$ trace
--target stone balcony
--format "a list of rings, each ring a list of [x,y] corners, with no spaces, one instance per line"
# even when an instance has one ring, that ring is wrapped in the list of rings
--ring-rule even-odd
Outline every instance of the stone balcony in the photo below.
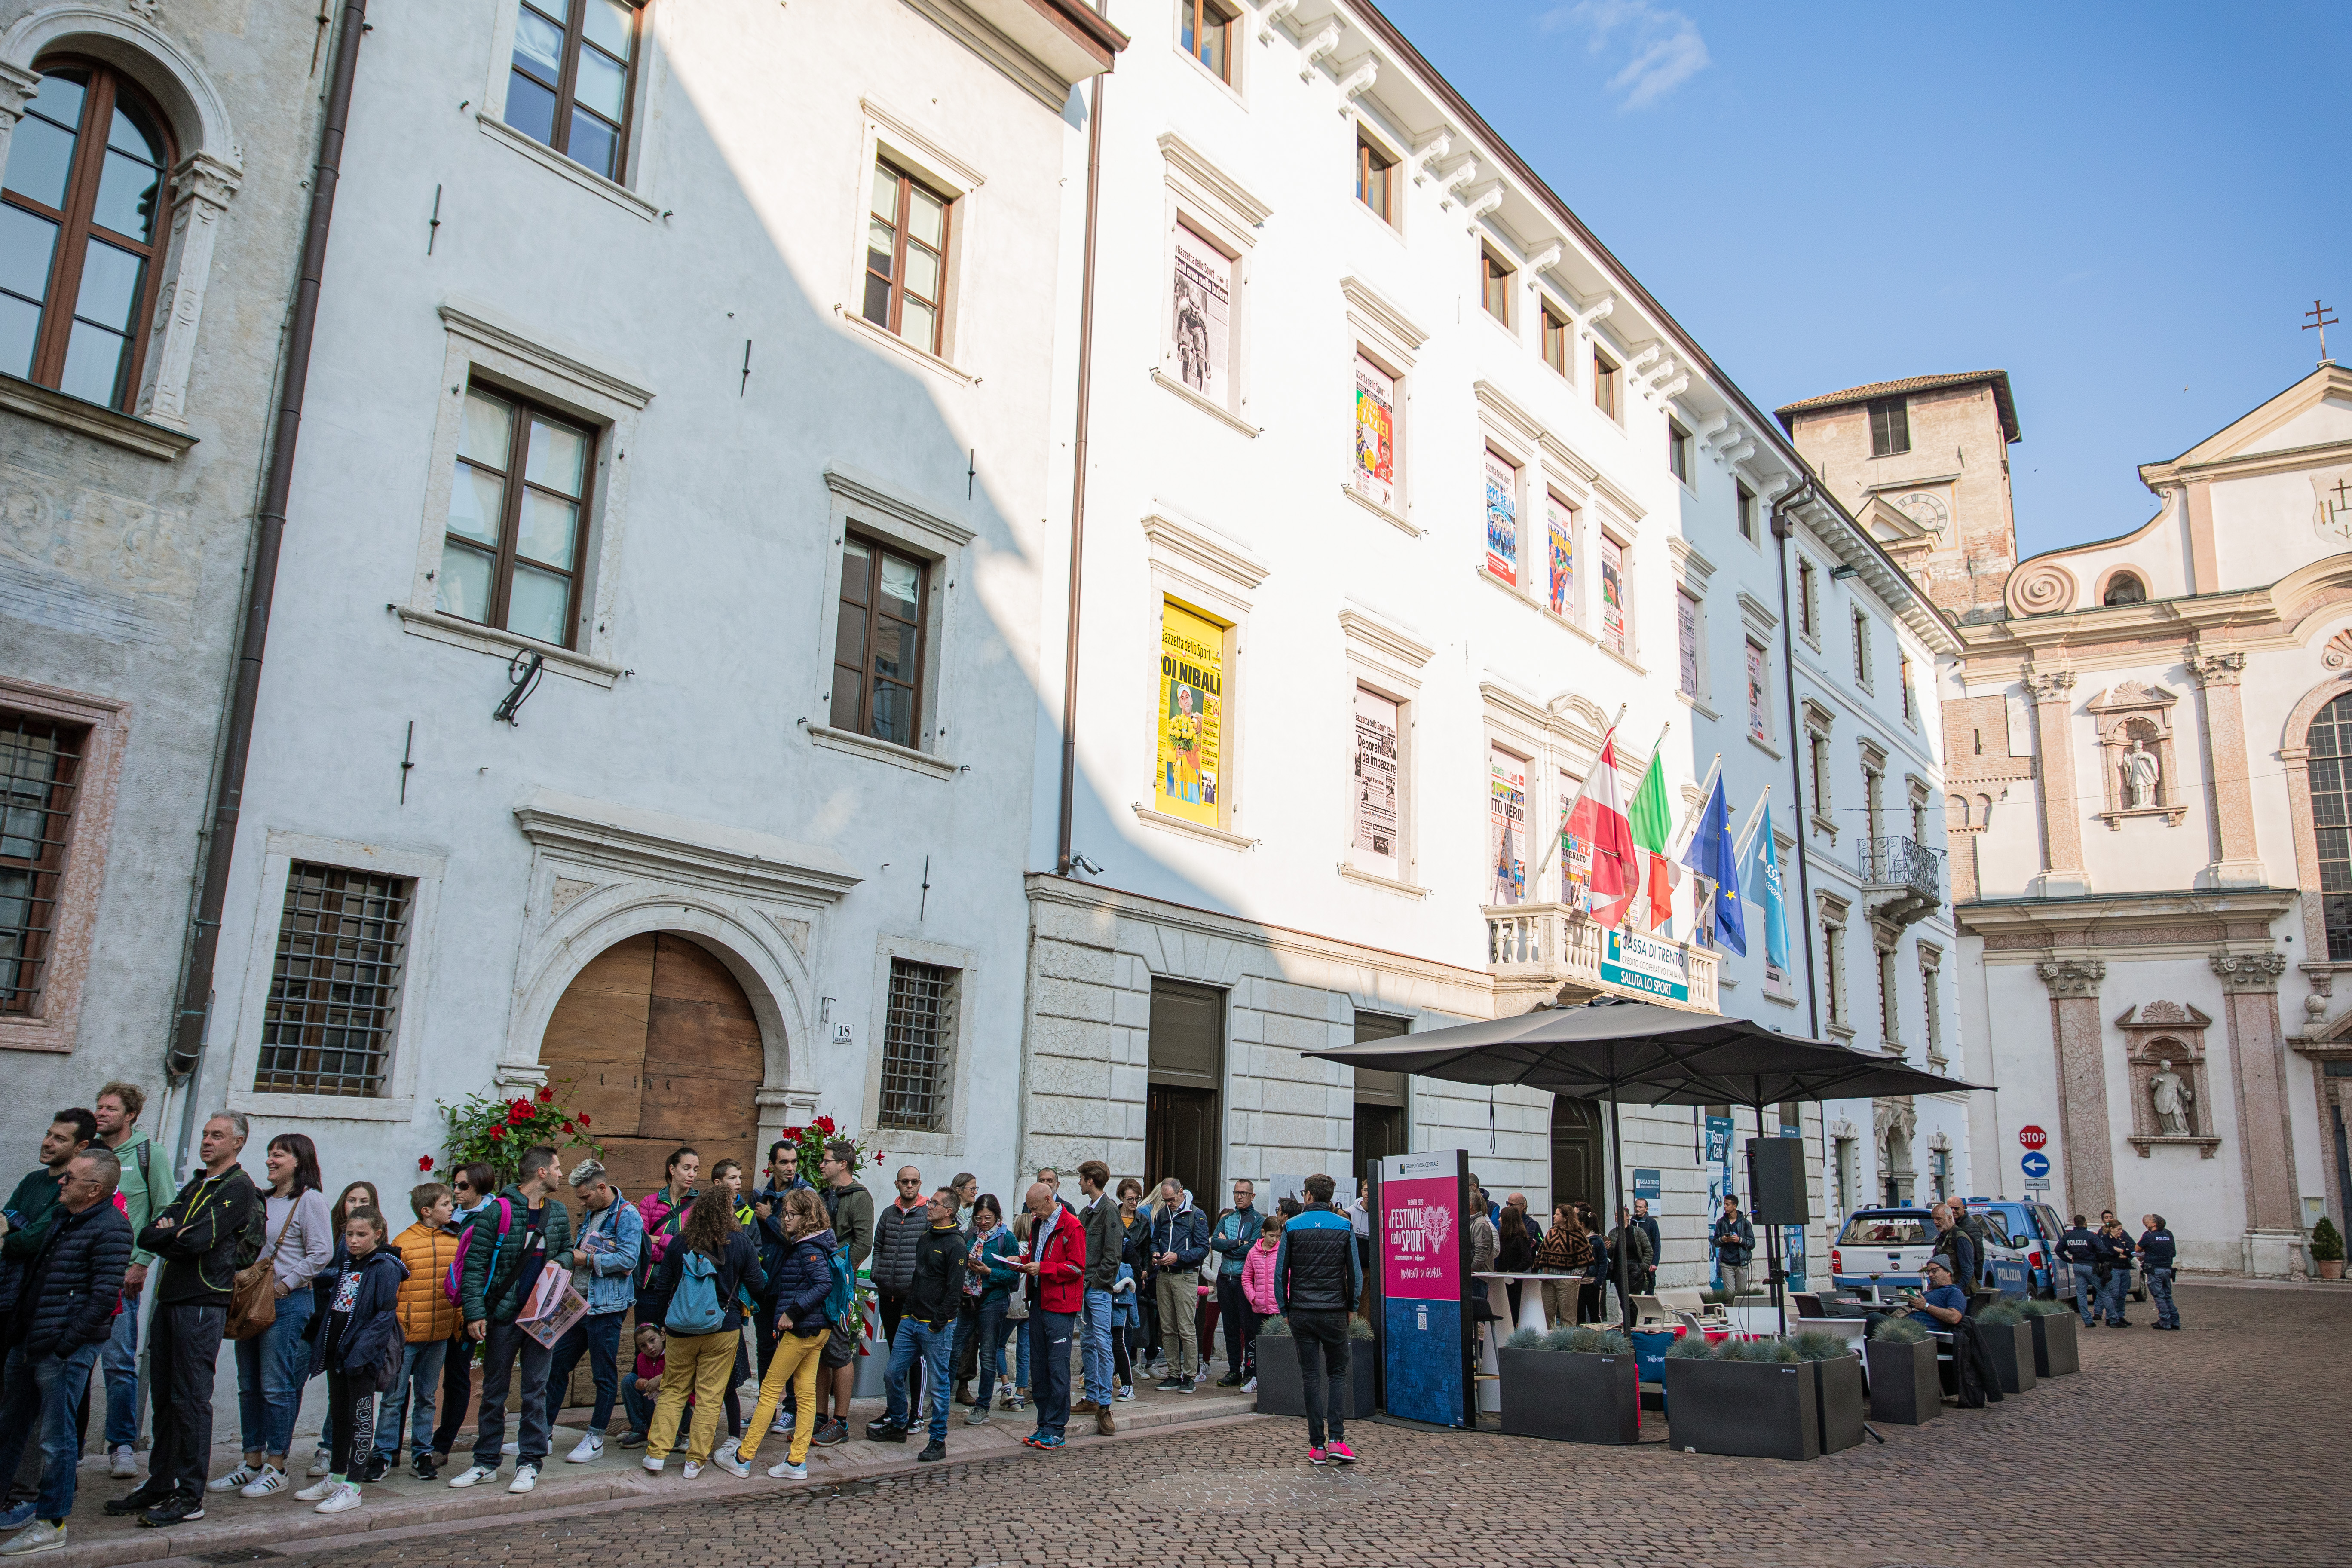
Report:
[[[1523,1011],[1540,1001],[1580,1002],[1602,994],[1624,996],[1701,1011],[1718,1011],[1717,954],[1710,949],[1598,926],[1584,913],[1563,904],[1533,903],[1484,908],[1488,934],[1487,967],[1496,984],[1498,1016]]]
[[[1906,836],[1862,839],[1858,845],[1860,869],[1872,916],[1900,929],[1936,912],[1942,903],[1943,855]]]

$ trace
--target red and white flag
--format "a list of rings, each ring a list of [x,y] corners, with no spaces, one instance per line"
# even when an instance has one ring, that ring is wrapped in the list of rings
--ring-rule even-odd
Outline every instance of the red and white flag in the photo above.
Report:
[[[1602,746],[1570,817],[1567,831],[1591,847],[1589,882],[1593,920],[1606,928],[1620,924],[1641,885],[1634,843],[1628,818],[1620,806],[1617,763],[1612,735]]]

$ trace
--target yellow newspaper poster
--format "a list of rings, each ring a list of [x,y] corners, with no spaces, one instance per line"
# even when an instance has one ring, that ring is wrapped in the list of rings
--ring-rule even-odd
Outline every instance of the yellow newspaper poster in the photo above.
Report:
[[[1170,600],[1163,600],[1160,670],[1158,690],[1156,809],[1210,826],[1221,826],[1219,784],[1220,776],[1223,627]]]

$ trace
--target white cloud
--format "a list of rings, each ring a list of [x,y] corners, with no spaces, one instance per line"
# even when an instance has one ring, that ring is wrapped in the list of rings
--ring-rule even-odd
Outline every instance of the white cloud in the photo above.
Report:
[[[1623,53],[1623,63],[1607,83],[1610,91],[1620,94],[1620,108],[1630,110],[1649,107],[1708,65],[1710,58],[1696,23],[1681,12],[1654,5],[1647,0],[1578,0],[1577,4],[1558,7],[1541,18],[1544,31],[1586,29],[1590,53]]]

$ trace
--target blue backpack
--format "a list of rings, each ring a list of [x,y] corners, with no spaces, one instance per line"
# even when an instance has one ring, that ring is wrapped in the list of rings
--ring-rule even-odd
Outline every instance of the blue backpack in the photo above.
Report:
[[[855,1301],[855,1279],[846,1247],[834,1249],[830,1256],[831,1282],[824,1306],[826,1319],[829,1323],[846,1330],[850,1325]]]
[[[692,1337],[717,1333],[724,1326],[725,1315],[716,1287],[717,1268],[704,1254],[689,1250],[682,1260],[679,1282],[673,1293],[665,1318],[665,1326],[669,1332]]]

